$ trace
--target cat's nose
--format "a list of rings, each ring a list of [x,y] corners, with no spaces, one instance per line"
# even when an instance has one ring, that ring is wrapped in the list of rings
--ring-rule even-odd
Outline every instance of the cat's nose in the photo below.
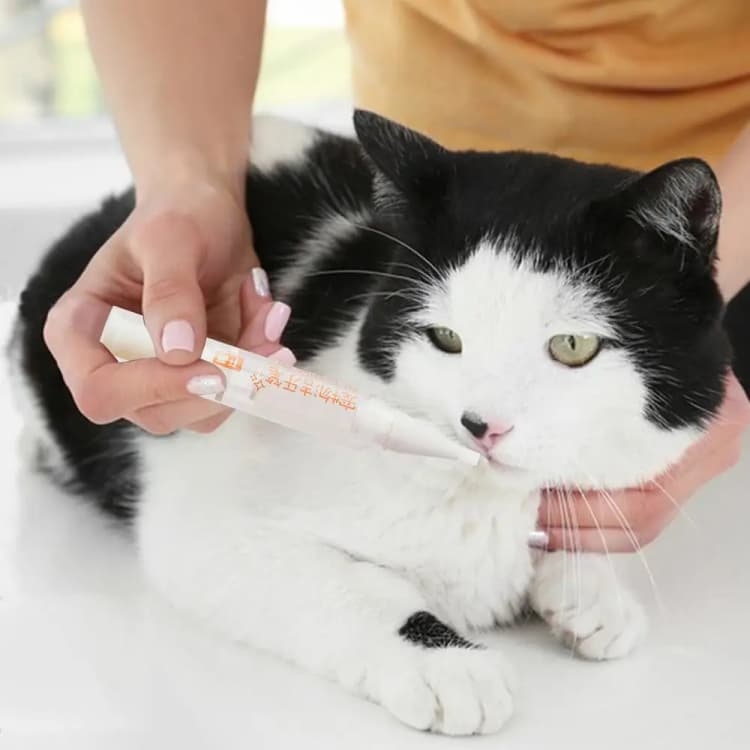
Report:
[[[512,430],[512,426],[494,422],[489,424],[476,414],[472,412],[465,412],[460,419],[461,423],[473,437],[477,443],[481,445],[487,451],[491,450],[494,446],[501,438]]]

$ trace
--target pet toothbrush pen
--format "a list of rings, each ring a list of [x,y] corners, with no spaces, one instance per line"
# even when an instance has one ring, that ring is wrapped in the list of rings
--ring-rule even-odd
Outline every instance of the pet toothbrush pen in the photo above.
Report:
[[[317,375],[295,367],[285,367],[273,360],[212,339],[207,339],[201,357],[221,369],[226,379],[226,390],[220,394],[204,396],[238,410],[305,433],[363,444],[373,443],[394,451],[423,456],[457,460],[475,466],[480,462],[480,454],[451,440],[430,423],[414,418],[376,398],[363,396],[350,389],[341,387]],[[151,357],[155,356],[155,350],[142,316],[114,306],[108,317],[100,339],[102,344],[120,361]]]

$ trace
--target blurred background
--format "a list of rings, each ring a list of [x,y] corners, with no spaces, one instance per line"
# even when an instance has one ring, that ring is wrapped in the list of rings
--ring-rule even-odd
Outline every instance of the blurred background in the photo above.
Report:
[[[98,201],[104,194],[124,187],[129,181],[127,166],[122,157],[88,50],[83,23],[76,2],[65,0],[0,0],[0,236],[3,260],[0,264],[0,299],[15,295],[47,243],[77,215]],[[347,122],[350,110],[349,55],[343,25],[341,0],[269,0],[267,28],[256,110],[273,111],[337,129]]]

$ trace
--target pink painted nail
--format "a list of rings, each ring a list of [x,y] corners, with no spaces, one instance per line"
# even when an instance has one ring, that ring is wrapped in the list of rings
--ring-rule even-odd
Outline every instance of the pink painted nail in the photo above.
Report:
[[[297,362],[295,355],[287,348],[282,348],[270,356],[269,358],[278,362],[283,366],[288,367],[293,367]]]
[[[265,323],[265,335],[267,340],[271,342],[278,342],[289,320],[291,312],[291,308],[286,304],[282,302],[275,302],[268,313]]]
[[[192,327],[188,321],[182,320],[174,320],[169,322],[164,326],[162,334],[162,348],[164,352],[169,352],[179,350],[193,352],[195,345],[195,335]]]
[[[258,296],[265,297],[270,297],[270,288],[268,276],[264,270],[258,267],[259,268],[253,268],[251,273],[255,291]]]
[[[225,385],[221,376],[215,375],[204,375],[202,376],[196,376],[190,379],[187,384],[187,391],[192,394],[201,396],[206,395],[216,395],[225,391]]]

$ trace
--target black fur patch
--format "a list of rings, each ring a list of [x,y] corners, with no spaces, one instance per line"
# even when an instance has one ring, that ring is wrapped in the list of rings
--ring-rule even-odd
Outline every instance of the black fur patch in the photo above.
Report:
[[[428,648],[456,648],[477,649],[482,647],[465,639],[430,613],[426,611],[418,611],[409,617],[405,624],[399,629],[398,634],[410,642]]]
[[[67,461],[70,471],[64,484],[68,490],[92,495],[103,509],[115,516],[123,518],[131,517],[139,489],[137,458],[131,442],[137,428],[125,421],[99,426],[90,422],[79,412],[43,339],[42,334],[48,311],[61,295],[75,282],[97,250],[123,222],[132,209],[133,193],[129,192],[118,198],[107,200],[98,212],[81,219],[65,236],[55,243],[22,293],[17,326],[11,346],[19,346],[21,365],[37,398],[48,427]],[[42,462],[38,468],[49,473],[52,469]]]

